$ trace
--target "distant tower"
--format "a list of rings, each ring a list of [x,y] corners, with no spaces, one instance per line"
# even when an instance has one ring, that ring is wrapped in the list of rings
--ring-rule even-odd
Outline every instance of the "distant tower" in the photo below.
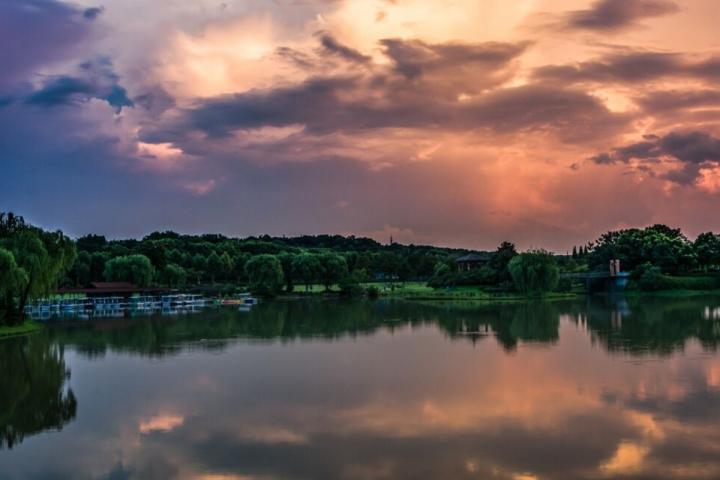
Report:
[[[390,245],[393,245],[394,243],[394,241],[393,236],[390,236]]]

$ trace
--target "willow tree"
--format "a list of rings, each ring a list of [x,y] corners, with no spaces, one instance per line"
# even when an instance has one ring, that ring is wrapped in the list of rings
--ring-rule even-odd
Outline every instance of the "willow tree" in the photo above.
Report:
[[[0,242],[2,270],[0,277],[2,298],[0,302],[4,313],[4,324],[15,325],[23,321],[25,307],[29,301],[49,295],[56,289],[59,282],[71,268],[76,258],[75,243],[59,231],[47,232],[35,227],[25,225],[18,217],[13,217],[14,226],[21,225],[17,228],[7,228],[0,223]]]
[[[25,272],[18,266],[12,253],[4,248],[0,248],[0,325],[15,323],[16,317],[16,297],[22,286],[27,280]]]
[[[517,289],[523,293],[535,295],[540,295],[554,290],[558,283],[559,277],[559,269],[555,258],[552,253],[542,250],[535,250],[520,254],[512,258],[507,266],[509,270]]]
[[[340,255],[333,253],[325,253],[318,256],[318,259],[321,265],[320,276],[321,281],[327,291],[331,286],[339,282],[348,275],[348,267],[345,259]]]
[[[145,287],[151,284],[154,273],[154,269],[149,258],[141,254],[134,254],[132,255],[120,256],[112,259],[105,264],[104,276],[106,281],[113,282],[130,282],[140,287]]]
[[[322,266],[316,255],[308,253],[302,253],[302,254],[294,256],[291,263],[291,268],[294,276],[305,284],[305,291],[308,292],[311,284],[315,282],[319,278]]]
[[[249,260],[246,265],[246,271],[249,278],[249,286],[251,291],[258,294],[272,296],[278,293],[281,289],[284,283],[284,276],[281,263],[276,256],[268,254],[262,254],[254,257]]]

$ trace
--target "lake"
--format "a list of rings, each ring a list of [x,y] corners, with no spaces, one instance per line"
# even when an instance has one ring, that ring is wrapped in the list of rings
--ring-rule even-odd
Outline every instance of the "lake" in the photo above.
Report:
[[[466,479],[720,478],[720,297],[632,299],[588,298],[569,301],[486,306],[392,301],[307,301],[263,303],[246,312],[225,308],[184,316],[58,322],[36,336],[0,342],[0,479],[61,479]]]

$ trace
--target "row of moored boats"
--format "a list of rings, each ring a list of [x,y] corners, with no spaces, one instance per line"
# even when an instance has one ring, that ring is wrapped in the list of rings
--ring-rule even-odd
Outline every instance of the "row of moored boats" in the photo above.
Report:
[[[137,314],[157,313],[170,314],[189,313],[199,311],[205,307],[225,303],[214,299],[209,299],[197,294],[168,294],[159,296],[141,295],[127,297],[117,296],[50,299],[41,300],[26,306],[25,311],[33,319],[40,320],[61,317],[94,318],[133,316]],[[258,301],[249,295],[245,294],[237,297],[238,305],[253,305]]]

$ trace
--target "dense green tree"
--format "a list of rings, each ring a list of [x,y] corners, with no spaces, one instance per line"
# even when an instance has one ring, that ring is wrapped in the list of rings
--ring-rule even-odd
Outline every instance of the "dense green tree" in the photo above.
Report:
[[[356,297],[362,295],[364,290],[361,284],[361,280],[358,274],[357,270],[354,272],[350,273],[343,278],[339,281],[338,285],[340,289],[340,293],[344,296],[349,297]]]
[[[211,279],[212,283],[215,283],[216,279],[222,276],[223,270],[223,266],[222,261],[220,257],[214,250],[207,258],[207,264],[206,269],[208,274]]]
[[[306,292],[309,291],[310,285],[320,280],[319,279],[321,274],[322,266],[317,256],[309,253],[304,253],[295,256],[292,261],[291,268],[295,277],[305,285]]]
[[[374,255],[369,252],[360,252],[355,262],[354,269],[360,269],[364,270],[369,273],[374,273]]]
[[[496,281],[499,283],[511,281],[511,276],[508,267],[510,262],[518,253],[514,244],[510,242],[503,241],[492,255],[490,261],[490,266],[496,273]]]
[[[434,273],[428,281],[428,285],[435,288],[450,286],[454,286],[454,279],[453,272],[451,268],[447,263],[443,262],[437,262],[434,269]]]
[[[95,252],[100,251],[107,247],[107,241],[106,237],[99,235],[90,234],[84,236],[77,239],[76,243],[78,251],[83,251],[91,254]]]
[[[350,273],[354,272],[356,268],[359,256],[358,252],[350,251],[342,254],[346,261],[347,266]]]
[[[182,267],[176,264],[170,263],[158,272],[159,281],[169,288],[173,288],[183,286],[186,280],[186,272]]]
[[[240,283],[247,279],[245,267],[247,262],[251,257],[248,253],[244,252],[239,252],[234,255],[233,260],[233,270],[231,274],[233,278],[236,282]]]
[[[663,276],[661,270],[657,267],[648,262],[636,268],[637,281],[640,288],[647,291],[659,290],[663,288]]]
[[[108,246],[107,253],[110,259],[111,258],[130,255],[132,251],[129,247],[120,243],[113,243]]]
[[[104,278],[105,264],[109,261],[111,257],[109,253],[105,252],[96,252],[91,254],[90,259],[90,277],[91,281],[102,281]]]
[[[0,247],[12,254],[16,265],[23,273],[20,284],[14,284],[15,290],[12,295],[6,295],[3,306],[5,313],[4,317],[7,324],[16,324],[22,322],[24,315],[24,309],[28,302],[34,299],[49,295],[54,290],[70,269],[76,258],[75,244],[61,232],[46,232],[37,228],[28,226],[17,230],[0,239]]]
[[[543,294],[551,291],[555,289],[558,283],[559,277],[559,269],[555,257],[549,252],[542,250],[535,250],[516,255],[509,263],[508,268],[511,274],[516,287],[520,291],[527,294]]]
[[[315,255],[331,253],[343,256],[350,272],[363,271],[371,277],[385,273],[386,278],[413,279],[427,279],[432,275],[434,266],[438,259],[453,258],[457,256],[454,250],[423,246],[393,244],[386,247],[371,239],[330,235],[304,236],[291,238],[263,236],[242,239],[230,238],[220,235],[181,235],[174,232],[155,232],[140,240],[108,240],[99,236],[83,236],[81,249],[92,256],[90,277],[92,281],[103,280],[104,263],[114,257],[145,253],[159,272],[166,263],[173,263],[182,267],[196,282],[215,280],[243,282],[247,280],[244,264],[253,256],[266,253],[278,255],[283,265],[283,270],[291,276],[285,278],[285,285],[298,283],[299,279],[293,278],[292,260],[284,259],[286,255],[293,256],[306,252]],[[218,265],[213,258],[209,267],[207,261],[214,251],[223,261],[223,254],[227,253],[235,265],[230,273],[217,270]],[[84,257],[75,270],[68,275],[67,284],[77,283],[86,262]],[[96,253],[104,256],[96,258]]]
[[[150,260],[153,267],[157,270],[162,270],[168,262],[165,249],[159,241],[143,241],[134,251],[145,256]]]
[[[295,272],[293,269],[293,262],[295,255],[289,252],[283,252],[277,256],[281,263],[284,275],[284,280],[285,288],[286,292],[291,292],[294,290],[295,276]]]
[[[196,279],[198,284],[200,283],[205,271],[207,270],[208,266],[207,258],[203,254],[197,253],[192,258],[192,266],[196,274]]]
[[[716,268],[720,263],[720,236],[711,232],[707,232],[699,235],[694,243],[694,248],[700,265],[706,270],[709,268]]]
[[[75,261],[72,267],[68,273],[68,277],[70,278],[72,285],[79,286],[84,286],[88,284],[92,281],[91,272],[91,263],[92,259],[90,254],[86,251],[79,252]]]
[[[228,280],[233,272],[234,266],[234,262],[232,258],[229,253],[226,251],[220,255],[220,272],[223,280]]]
[[[386,279],[393,279],[400,276],[402,266],[399,257],[394,252],[384,251],[375,255],[374,262],[374,268],[375,272],[381,274],[382,277]]]
[[[602,235],[595,243],[589,258],[590,265],[597,270],[607,270],[610,259],[620,259],[622,270],[631,271],[645,262],[649,262],[658,267],[665,273],[670,273],[674,274],[691,270],[697,265],[697,257],[694,251],[692,243],[677,229],[673,229],[663,225],[656,225],[643,229],[628,229],[608,232]]]
[[[10,251],[0,248],[0,325],[7,324],[12,324],[17,322],[17,312],[15,311],[16,297],[27,280],[25,271],[18,266],[13,255]]]
[[[146,256],[138,254],[124,256],[114,258],[106,263],[104,275],[107,281],[115,281],[130,282],[138,286],[143,287],[150,285],[154,274],[154,268],[149,260]]]
[[[22,231],[26,230],[28,226],[22,216],[18,216],[11,212],[0,212],[0,239],[4,238],[8,238]]]
[[[326,290],[329,290],[331,286],[337,283],[348,275],[347,263],[343,257],[334,253],[324,253],[318,256],[321,267],[320,274],[320,279]]]
[[[268,254],[263,254],[252,257],[246,264],[246,270],[249,280],[249,287],[252,292],[263,295],[275,295],[280,292],[284,281],[284,276],[281,264],[276,256]]]
[[[408,258],[408,262],[410,269],[409,275],[413,278],[427,280],[433,275],[435,266],[437,262],[437,259],[434,255],[423,253],[416,255],[412,255]]]
[[[167,250],[166,255],[167,261],[170,263],[174,263],[178,265],[185,265],[187,261],[187,255],[180,250],[176,248],[172,248]]]

